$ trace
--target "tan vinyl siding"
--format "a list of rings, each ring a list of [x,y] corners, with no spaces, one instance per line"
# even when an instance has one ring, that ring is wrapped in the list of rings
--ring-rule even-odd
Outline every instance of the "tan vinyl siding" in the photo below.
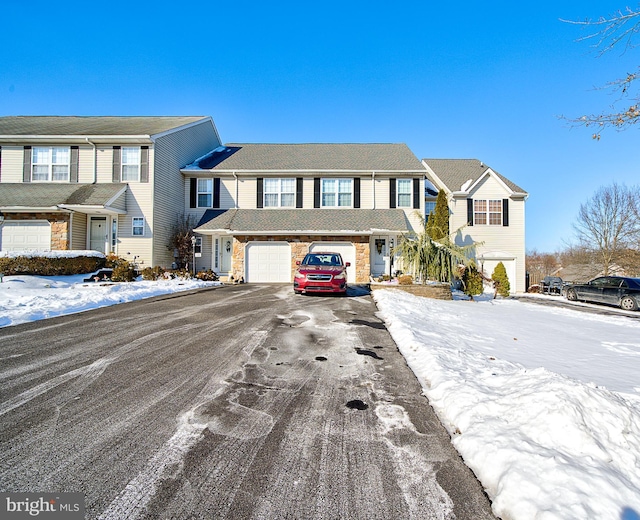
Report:
[[[22,146],[12,146],[2,145],[2,169],[0,177],[0,182],[5,183],[23,183],[23,156],[24,150]]]
[[[93,171],[94,152],[93,147],[89,146],[79,146],[78,169],[78,183],[92,183],[94,180],[94,169]]]
[[[151,209],[153,205],[152,196],[152,191],[148,183],[130,183],[126,193],[126,199],[127,215],[118,215],[118,255],[132,261],[133,256],[137,256],[144,261],[144,265],[152,266],[152,258],[153,238],[155,231],[153,215]],[[144,236],[133,236],[133,217],[141,217],[145,218]]]
[[[509,226],[497,225],[481,225],[467,226],[467,198],[460,198],[450,201],[452,213],[450,221],[451,232],[463,227],[456,241],[460,243],[483,242],[483,244],[477,247],[476,256],[493,253],[504,253],[516,257],[516,280],[510,280],[512,292],[523,292],[525,280],[525,200],[510,198],[504,187],[494,177],[487,177],[468,197],[473,199],[494,200],[509,198]]]
[[[235,191],[236,187],[235,178],[231,177],[222,177],[220,183],[220,209],[229,209],[235,207]]]
[[[307,177],[303,179],[303,208],[307,209],[314,208],[314,177]],[[316,177],[320,177],[319,173]]]
[[[87,215],[85,214],[76,212],[71,214],[71,231],[70,235],[71,239],[70,249],[75,250],[82,250],[87,249]]]
[[[362,209],[373,209],[373,193],[372,189],[373,183],[371,177],[360,177],[361,181],[360,192],[360,200]]]
[[[112,183],[113,159],[113,150],[112,146],[98,146],[97,153],[97,183]],[[91,181],[93,183],[93,177]]]
[[[154,195],[154,201],[153,216],[151,220],[153,227],[153,245],[154,255],[150,262],[153,265],[169,266],[173,261],[173,251],[168,248],[172,228],[178,217],[184,214],[189,208],[189,204],[184,205],[185,197],[185,181],[179,170],[220,145],[214,126],[210,120],[206,120],[201,123],[176,132],[159,137],[149,155],[150,182]]]
[[[256,202],[257,200],[257,177],[240,177],[238,183],[238,207],[244,209],[255,209],[257,206]],[[235,187],[233,192],[235,195]]]

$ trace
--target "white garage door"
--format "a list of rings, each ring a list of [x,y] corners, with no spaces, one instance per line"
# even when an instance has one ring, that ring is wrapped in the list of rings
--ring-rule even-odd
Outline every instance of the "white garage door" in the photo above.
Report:
[[[290,283],[292,278],[291,263],[291,252],[290,245],[286,242],[249,242],[246,248],[246,282],[263,282],[286,283]]]
[[[315,242],[310,246],[309,251],[312,252],[336,252],[341,254],[344,262],[348,262],[351,264],[347,269],[347,283],[356,283],[356,258],[354,245],[350,242]]]
[[[51,229],[48,221],[6,221],[0,228],[0,251],[50,250],[51,246]]]

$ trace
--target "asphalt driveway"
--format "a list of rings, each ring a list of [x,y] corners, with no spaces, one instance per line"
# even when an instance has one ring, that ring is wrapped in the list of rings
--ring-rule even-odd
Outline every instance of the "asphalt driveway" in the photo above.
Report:
[[[249,284],[155,298],[58,318],[0,329],[0,491],[84,492],[88,518],[209,518],[258,519],[493,518],[489,502],[470,470],[462,462],[384,326],[369,295],[353,293],[347,298],[295,296],[290,286]]]

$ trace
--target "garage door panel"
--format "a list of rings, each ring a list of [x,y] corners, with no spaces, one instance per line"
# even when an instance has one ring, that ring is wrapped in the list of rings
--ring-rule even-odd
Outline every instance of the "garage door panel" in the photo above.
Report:
[[[247,245],[246,254],[246,282],[288,283],[291,282],[291,252],[290,245],[286,242],[251,242]]]
[[[347,279],[348,283],[356,283],[356,257],[354,244],[350,242],[314,242],[309,249],[310,252],[321,252],[323,251],[340,253],[345,263],[348,262],[351,264],[347,269]]]
[[[51,249],[51,228],[48,221],[20,221],[16,222],[8,221],[3,224],[0,228],[0,250],[5,251],[47,250]]]

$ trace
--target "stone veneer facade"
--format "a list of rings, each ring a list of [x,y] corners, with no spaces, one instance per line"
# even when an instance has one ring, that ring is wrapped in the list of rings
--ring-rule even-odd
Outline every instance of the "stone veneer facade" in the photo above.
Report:
[[[47,220],[51,226],[51,250],[69,250],[70,244],[70,215],[66,213],[11,213],[5,215],[6,221],[17,220],[23,221],[28,220]]]
[[[291,280],[293,280],[293,274],[296,268],[296,260],[301,261],[308,252],[310,245],[316,242],[350,242],[354,244],[356,260],[356,283],[368,283],[370,275],[370,249],[368,236],[329,236],[307,235],[303,236],[274,236],[270,237],[258,236],[234,236],[232,257],[233,277],[237,280],[244,277],[245,267],[245,247],[249,241],[270,241],[279,242],[286,241],[291,245]]]

